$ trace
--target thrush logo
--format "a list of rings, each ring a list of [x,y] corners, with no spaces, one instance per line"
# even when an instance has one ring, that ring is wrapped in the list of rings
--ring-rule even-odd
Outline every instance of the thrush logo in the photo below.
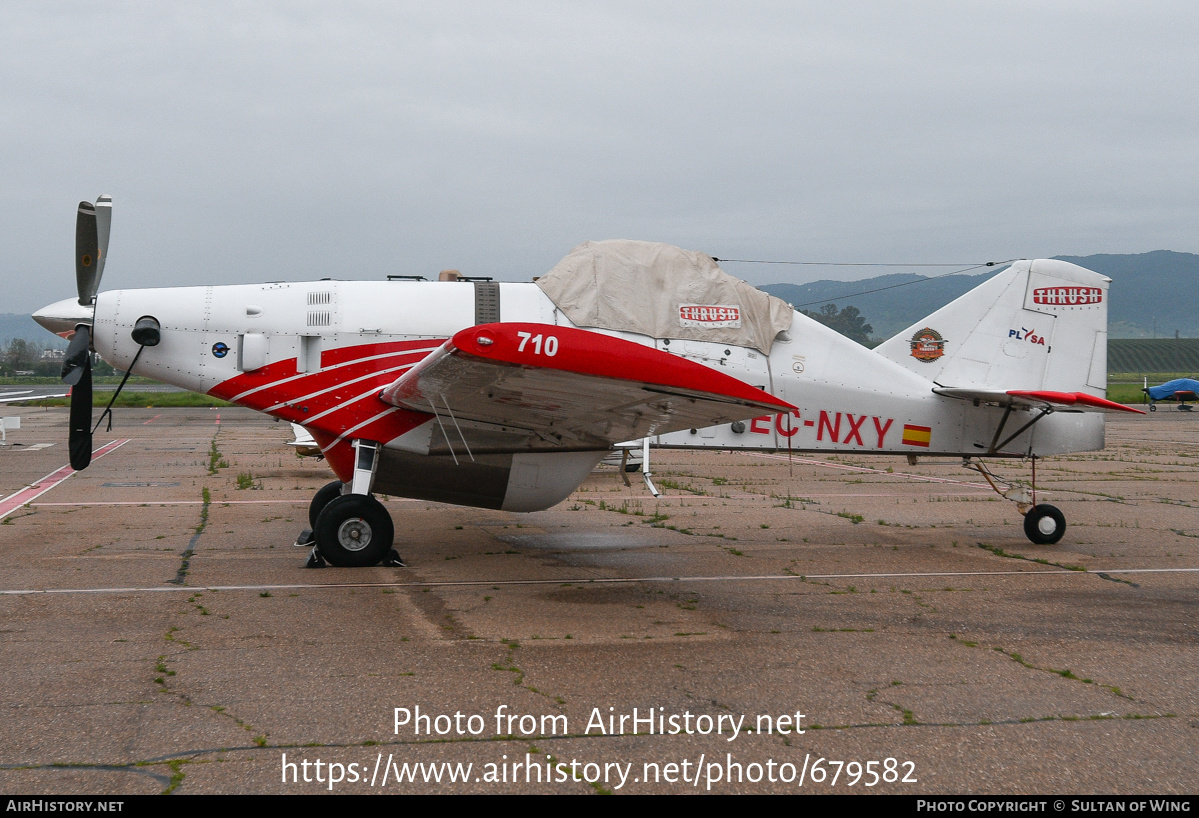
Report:
[[[1102,289],[1095,287],[1051,287],[1047,288],[1038,288],[1033,290],[1033,299],[1036,304],[1054,306],[1073,306],[1097,304],[1102,302],[1103,294]]]
[[[711,305],[683,304],[679,307],[680,327],[741,327],[741,322],[740,310],[738,306],[730,305]]]
[[[917,331],[910,340],[911,356],[921,361],[932,362],[944,355],[944,346],[946,341],[939,332],[929,327],[925,327]]]

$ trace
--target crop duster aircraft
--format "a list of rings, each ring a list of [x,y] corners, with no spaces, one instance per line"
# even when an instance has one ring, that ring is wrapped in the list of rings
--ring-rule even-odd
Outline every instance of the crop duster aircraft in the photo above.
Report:
[[[71,339],[63,380],[73,385],[70,427],[71,465],[86,468],[92,449],[91,349],[117,368],[227,400],[303,426],[317,443],[337,479],[317,492],[308,509],[314,546],[309,564],[372,565],[393,556],[393,521],[373,492],[469,506],[525,512],[546,509],[565,499],[615,446],[643,441],[644,475],[650,491],[649,444],[660,447],[961,457],[1020,508],[1027,536],[1035,543],[1057,543],[1066,529],[1062,512],[1035,499],[1035,458],[1103,448],[1105,411],[1139,411],[1105,400],[1108,278],[1058,260],[1019,261],[871,351],[723,271],[712,257],[663,244],[629,241],[586,242],[533,283],[499,283],[480,279],[294,282],[124,290],[97,294],[107,254],[112,203],[107,196],[78,206],[76,259],[78,297],[47,306],[33,316],[42,326]],[[996,457],[1033,458],[1033,491],[996,484],[983,461]]]

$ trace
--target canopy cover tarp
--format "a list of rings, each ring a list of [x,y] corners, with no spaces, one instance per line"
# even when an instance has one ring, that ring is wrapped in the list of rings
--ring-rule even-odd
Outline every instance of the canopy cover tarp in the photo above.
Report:
[[[536,283],[574,325],[638,333],[657,338],[699,340],[754,348],[768,355],[776,335],[790,328],[794,311],[784,302],[723,271],[710,256],[661,243],[624,240],[588,241],[576,247]]]
[[[1199,393],[1199,381],[1187,378],[1181,378],[1172,380],[1155,387],[1149,387],[1144,390],[1152,400],[1168,400],[1178,392],[1188,392]]]

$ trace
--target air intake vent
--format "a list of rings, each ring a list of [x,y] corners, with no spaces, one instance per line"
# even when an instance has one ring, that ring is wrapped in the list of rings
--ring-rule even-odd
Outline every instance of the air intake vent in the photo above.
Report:
[[[327,305],[332,303],[332,293],[328,291],[323,292],[309,292],[307,295],[307,302],[309,306],[320,305]]]
[[[310,327],[327,327],[331,325],[331,315],[330,311],[324,310],[310,311],[307,314],[307,325]],[[314,295],[321,295],[319,294],[310,294],[310,298]]]

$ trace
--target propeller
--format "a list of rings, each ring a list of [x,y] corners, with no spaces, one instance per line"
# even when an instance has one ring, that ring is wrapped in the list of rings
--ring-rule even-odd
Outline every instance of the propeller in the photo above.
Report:
[[[90,341],[90,331],[88,326],[80,324],[70,343],[64,363],[62,380],[71,386],[69,421],[69,454],[71,467],[79,472],[90,464],[92,450],[92,383]]]
[[[91,342],[92,328],[89,323],[79,323],[67,349],[60,378],[72,387],[69,422],[69,449],[71,466],[76,470],[83,470],[90,464],[92,449],[92,405]],[[79,204],[76,226],[75,263],[79,306],[94,307],[107,253],[111,222],[112,201],[110,196],[99,196],[95,204],[84,201]]]
[[[94,204],[84,201],[79,204],[76,228],[76,252],[75,257],[78,298],[80,306],[89,306],[94,304],[107,255],[111,223],[112,201],[110,196],[101,195]]]

